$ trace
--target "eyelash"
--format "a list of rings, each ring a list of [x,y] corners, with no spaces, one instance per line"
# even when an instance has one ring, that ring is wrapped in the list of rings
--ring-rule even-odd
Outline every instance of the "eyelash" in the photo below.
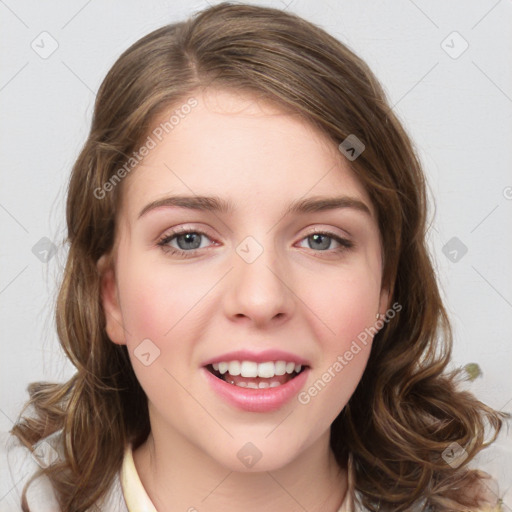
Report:
[[[210,239],[207,233],[196,229],[191,229],[183,228],[164,235],[157,243],[158,246],[167,253],[169,253],[175,256],[180,256],[186,258],[193,257],[196,251],[201,249],[194,249],[187,251],[175,248],[168,245],[170,241],[180,235],[192,233],[205,236]],[[306,239],[316,234],[320,234],[331,238],[340,244],[340,247],[332,250],[315,251],[313,252],[342,253],[353,248],[354,247],[354,243],[348,239],[342,238],[335,234],[327,231],[319,230],[315,230],[310,233],[301,239],[302,240]]]

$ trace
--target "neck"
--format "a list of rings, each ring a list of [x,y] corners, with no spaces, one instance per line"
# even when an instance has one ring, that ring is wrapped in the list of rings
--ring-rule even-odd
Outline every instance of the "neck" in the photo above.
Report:
[[[167,434],[153,429],[146,441],[133,452],[134,462],[142,484],[157,510],[212,511],[222,510],[226,512],[243,510],[247,512],[280,512],[297,508],[314,512],[337,512],[347,492],[347,470],[338,465],[329,446],[329,431],[285,466],[271,471],[249,472],[235,472],[221,465],[198,447],[191,444],[181,436]]]

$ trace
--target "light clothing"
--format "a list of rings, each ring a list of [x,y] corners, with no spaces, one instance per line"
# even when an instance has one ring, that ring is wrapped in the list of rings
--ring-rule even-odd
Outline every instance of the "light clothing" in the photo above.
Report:
[[[138,474],[136,470],[132,454],[131,446],[128,446],[124,456],[120,479],[128,512],[158,512],[146,492],[141,482]],[[348,501],[347,496],[337,512],[351,512],[348,506]]]
[[[38,470],[40,465],[48,465],[56,457],[62,455],[59,443],[60,431],[37,443],[34,455],[13,436],[9,436],[5,445],[7,452],[8,468],[5,481],[9,482],[9,491],[4,497],[0,496],[0,512],[22,512],[21,503],[21,497],[24,485],[34,473]],[[122,466],[105,496],[96,505],[95,512],[157,512],[142,483],[135,467],[132,451],[132,446],[128,445],[125,451]],[[48,478],[43,475],[34,480],[29,487],[27,493],[27,501],[31,512],[61,512],[51,484]],[[338,512],[353,512],[349,505],[348,494]]]
[[[16,437],[9,434],[0,435],[5,439],[0,439],[0,512],[22,512],[21,497],[24,486],[41,465],[49,465],[55,458],[63,456],[61,444],[60,431],[58,431],[37,443],[34,448],[34,453],[22,445]],[[95,504],[94,512],[157,512],[142,483],[135,467],[131,444],[125,450],[121,469],[116,475],[109,490],[100,501]],[[27,501],[31,512],[61,512],[51,484],[48,478],[43,475],[33,481],[27,490]],[[505,447],[496,444],[494,453],[488,451],[488,457],[492,460],[501,460],[500,468],[504,470],[509,482],[510,474],[505,466],[511,462],[509,443]],[[349,462],[348,473],[348,486],[346,498],[337,512],[365,512],[366,509],[353,505],[349,497],[355,481],[353,470]],[[481,508],[481,512],[501,512],[508,508],[501,508],[497,502],[498,488],[490,488],[498,483],[494,479],[487,484],[489,491],[488,501],[494,498],[493,505]],[[510,495],[504,496],[504,507],[508,506]],[[491,472],[497,474],[497,470]]]

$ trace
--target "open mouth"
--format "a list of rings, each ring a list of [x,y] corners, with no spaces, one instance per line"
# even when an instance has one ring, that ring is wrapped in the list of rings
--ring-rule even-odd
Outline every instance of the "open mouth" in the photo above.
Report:
[[[279,361],[274,363],[270,362],[259,366],[255,363],[248,363],[244,361],[241,364],[229,365],[225,363],[215,364],[207,364],[206,369],[216,377],[227,383],[244,388],[257,389],[271,388],[278,387],[286,383],[295,378],[309,367],[302,365],[296,365]]]

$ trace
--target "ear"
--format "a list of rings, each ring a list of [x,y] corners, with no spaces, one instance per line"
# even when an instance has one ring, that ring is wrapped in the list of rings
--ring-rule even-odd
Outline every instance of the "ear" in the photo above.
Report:
[[[390,294],[388,289],[383,287],[381,290],[380,296],[379,307],[379,314],[383,317],[388,310],[390,306]]]
[[[101,299],[106,321],[106,332],[111,341],[117,344],[126,345],[125,333],[122,314],[119,303],[114,267],[110,255],[102,255],[97,263],[97,269],[100,276],[100,289]]]

